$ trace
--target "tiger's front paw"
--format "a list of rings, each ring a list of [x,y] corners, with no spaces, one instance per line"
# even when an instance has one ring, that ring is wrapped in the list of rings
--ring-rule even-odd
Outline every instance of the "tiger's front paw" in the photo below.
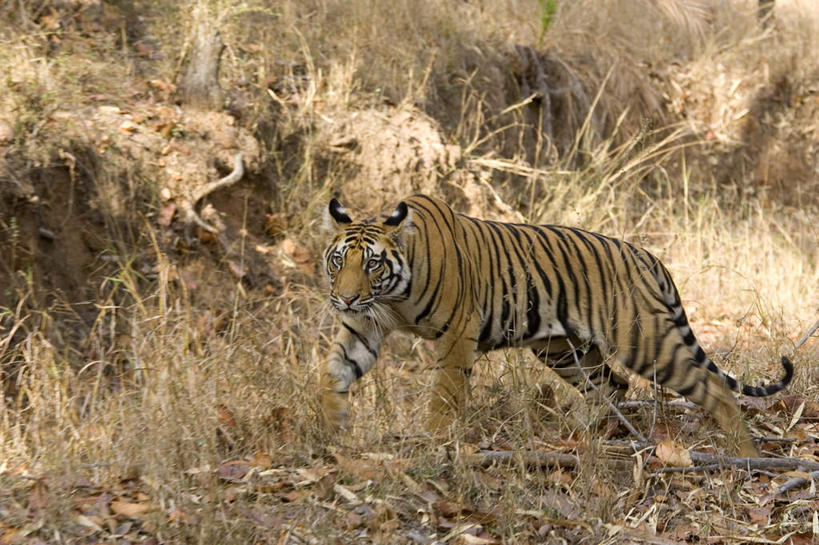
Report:
[[[455,420],[456,416],[456,409],[442,399],[436,398],[430,401],[429,412],[427,423],[427,431],[434,436],[438,436],[446,434]]]
[[[326,388],[322,393],[321,408],[321,417],[322,423],[326,429],[332,431],[340,429],[344,427],[348,421],[349,417],[349,407],[348,394],[336,392]]]

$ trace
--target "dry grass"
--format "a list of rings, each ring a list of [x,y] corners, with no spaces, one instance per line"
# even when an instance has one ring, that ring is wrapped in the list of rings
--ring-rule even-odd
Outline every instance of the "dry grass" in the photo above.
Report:
[[[253,133],[268,156],[244,187],[212,201],[232,213],[230,254],[203,240],[189,248],[171,227],[157,225],[162,209],[156,166],[128,156],[115,138],[105,152],[84,130],[85,113],[102,105],[172,107],[164,82],[172,81],[185,43],[185,9],[149,1],[142,21],[126,8],[91,2],[20,2],[0,8],[8,22],[1,30],[0,122],[11,127],[11,138],[0,137],[2,172],[0,234],[0,297],[0,543],[160,540],[175,543],[388,543],[673,542],[702,540],[811,539],[818,506],[808,493],[764,502],[764,496],[785,477],[732,470],[690,475],[654,474],[656,459],[622,453],[612,461],[605,422],[584,419],[585,406],[557,387],[527,354],[509,349],[480,359],[470,408],[445,441],[424,435],[424,402],[433,379],[431,346],[405,335],[391,337],[376,368],[354,387],[354,419],[347,434],[331,437],[315,424],[317,368],[334,332],[316,259],[326,241],[316,225],[329,193],[363,187],[359,168],[331,142],[333,124],[367,108],[368,115],[421,108],[440,140],[460,151],[456,181],[435,190],[447,195],[464,179],[504,203],[486,214],[512,213],[528,221],[571,224],[632,240],[654,251],[672,270],[698,337],[726,368],[751,383],[779,375],[778,361],[818,316],[819,259],[816,166],[807,160],[815,143],[816,28],[819,12],[808,0],[777,1],[775,29],[760,29],[751,2],[722,3],[622,2],[562,2],[542,45],[583,83],[595,111],[574,112],[578,130],[567,153],[533,158],[526,106],[516,95],[510,52],[516,44],[533,44],[540,36],[537,2],[353,2],[212,3],[229,14],[224,32],[228,45],[222,77],[240,125]],[[748,420],[759,435],[786,435],[792,443],[764,443],[769,453],[817,458],[818,345],[813,338],[793,354],[797,375],[782,402],[748,407]],[[726,442],[697,412],[647,409],[628,414],[643,433],[720,453]],[[579,455],[578,467],[558,469],[514,463],[481,467],[469,457],[479,449],[565,451]],[[62,216],[69,201],[77,238],[61,254],[41,231]],[[257,259],[260,253],[277,276],[269,285],[230,272]],[[264,199],[266,211],[285,220],[271,241],[247,203]],[[192,147],[196,137],[179,130],[167,142]],[[776,97],[780,75],[787,78],[788,101]],[[766,152],[764,162],[745,162],[747,150]],[[112,195],[127,195],[129,206],[106,206]],[[145,513],[127,513],[116,501],[145,507]],[[651,397],[652,389],[636,383],[635,397]],[[62,16],[60,28],[48,28],[51,13]],[[714,165],[734,164],[729,177]]]

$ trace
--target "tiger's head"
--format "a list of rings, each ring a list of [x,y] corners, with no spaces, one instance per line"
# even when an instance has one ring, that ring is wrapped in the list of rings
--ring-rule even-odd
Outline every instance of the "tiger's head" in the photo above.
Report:
[[[331,284],[330,299],[332,305],[337,311],[352,314],[362,313],[378,318],[384,305],[405,299],[409,293],[411,270],[403,248],[404,234],[412,224],[411,211],[404,202],[400,203],[392,214],[382,219],[368,219],[353,221],[338,201],[332,198],[328,208],[328,224],[336,234],[325,252],[325,268]]]

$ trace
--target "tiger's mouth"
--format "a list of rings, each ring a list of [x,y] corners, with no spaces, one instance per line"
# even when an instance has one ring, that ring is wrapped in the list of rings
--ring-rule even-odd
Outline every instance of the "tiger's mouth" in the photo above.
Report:
[[[374,300],[373,296],[363,300],[359,298],[351,302],[347,302],[336,296],[331,296],[332,307],[338,312],[350,315],[353,315],[365,313],[373,307]]]

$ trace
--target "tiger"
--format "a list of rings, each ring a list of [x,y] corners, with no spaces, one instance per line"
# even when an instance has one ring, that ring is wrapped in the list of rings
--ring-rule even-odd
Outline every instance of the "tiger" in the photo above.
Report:
[[[428,407],[428,426],[431,432],[442,433],[462,408],[469,393],[469,377],[478,354],[506,347],[527,347],[557,375],[585,394],[591,391],[617,399],[627,391],[628,381],[612,368],[612,362],[683,396],[710,413],[729,438],[731,449],[748,458],[759,454],[732,391],[749,396],[769,396],[785,388],[793,376],[793,365],[787,357],[780,358],[785,375],[778,382],[760,387],[743,385],[715,365],[695,338],[670,273],[655,255],[628,242],[575,227],[486,221],[458,213],[439,198],[418,194],[402,200],[390,215],[353,221],[338,199],[331,199],[325,213],[333,238],[324,253],[324,264],[330,287],[329,300],[340,325],[320,369],[321,411],[325,422],[334,429],[345,425],[349,417],[348,389],[374,366],[386,335],[399,329],[436,342],[437,374]]]

